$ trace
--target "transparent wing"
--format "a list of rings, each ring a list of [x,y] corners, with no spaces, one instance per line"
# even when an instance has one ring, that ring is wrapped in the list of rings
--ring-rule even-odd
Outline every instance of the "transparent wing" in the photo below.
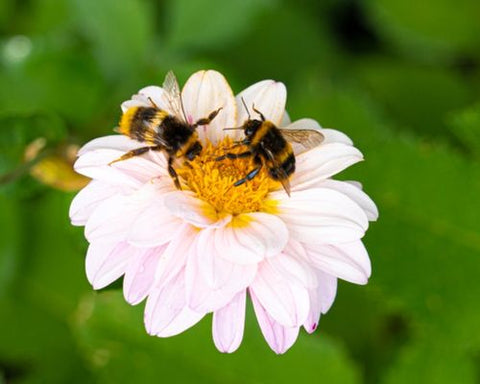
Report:
[[[289,142],[295,144],[296,153],[306,151],[316,147],[324,141],[325,137],[320,131],[311,129],[290,129],[282,128],[280,130],[285,139]]]
[[[163,94],[165,98],[166,103],[169,107],[170,111],[177,117],[186,123],[186,119],[183,107],[181,96],[180,88],[177,80],[173,72],[169,71],[166,76],[165,80],[163,84],[164,93]]]

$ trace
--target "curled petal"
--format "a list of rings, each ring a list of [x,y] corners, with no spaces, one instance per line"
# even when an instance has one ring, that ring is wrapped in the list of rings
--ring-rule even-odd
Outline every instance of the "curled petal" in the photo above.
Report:
[[[188,255],[191,251],[191,247],[194,246],[197,234],[197,230],[193,227],[187,224],[183,224],[169,243],[166,249],[159,259],[155,273],[155,281],[158,288],[160,288],[167,283],[185,267]]]
[[[258,212],[254,213],[237,215],[234,220],[223,228],[218,228],[215,232],[215,239],[218,249],[221,249],[220,256],[236,264],[246,264],[257,263],[265,258],[274,256],[281,252],[285,246],[288,240],[288,231],[284,222],[274,215]]]
[[[299,326],[290,327],[281,325],[271,317],[254,294],[250,290],[250,294],[254,308],[258,323],[259,323],[262,333],[270,347],[273,350],[278,354],[283,354],[294,344],[298,336],[299,330]]]
[[[308,315],[309,309],[309,298],[307,289],[287,280],[272,267],[269,262],[263,262],[260,267],[254,282],[250,285],[250,292],[254,294],[270,316],[283,326],[292,327],[296,327],[302,325],[305,321]]]
[[[237,102],[238,116],[237,123],[240,127],[248,118],[248,114],[250,114],[251,118],[260,119],[257,113],[253,111],[253,106],[264,115],[266,119],[271,121],[278,126],[281,122],[285,111],[286,98],[287,94],[285,84],[271,80],[264,80],[252,85],[244,90],[236,97]],[[246,111],[242,101],[242,97],[248,109],[248,111]]]
[[[226,353],[231,353],[238,349],[243,337],[245,318],[246,296],[246,291],[244,290],[235,295],[235,297],[224,307],[214,312],[213,316],[212,329],[213,337],[215,345],[219,351]]]
[[[214,229],[205,229],[197,236],[195,244],[191,247],[186,268],[186,279],[187,301],[190,307],[196,311],[201,312],[209,312],[217,310],[230,302],[239,291],[245,290],[255,277],[257,266],[253,264],[244,265],[233,263],[221,257],[220,253],[229,250],[222,250],[217,248],[214,239]]]
[[[293,238],[300,242],[318,244],[328,244],[352,241],[360,239],[368,227],[368,220],[364,211],[354,202],[342,193],[326,188],[315,188],[311,189],[292,192],[290,199],[280,192],[272,194],[279,202],[280,218],[285,221]]]
[[[322,313],[326,313],[333,303],[336,295],[337,282],[336,278],[323,272],[317,271],[318,286],[309,290],[310,306],[310,310],[307,318],[303,325],[305,329],[309,334],[315,331],[318,325]]]
[[[123,284],[123,291],[126,301],[133,305],[137,304],[143,300],[146,297],[153,285],[155,272],[158,261],[161,255],[165,251],[166,245],[158,247],[150,248],[138,249],[134,257],[132,257],[126,269]]]
[[[70,206],[69,214],[72,224],[78,226],[84,226],[90,216],[99,204],[114,194],[118,193],[118,188],[95,180],[92,180],[89,184],[80,191],[74,198]]]
[[[122,242],[114,243],[94,242],[89,245],[86,258],[86,274],[89,281],[92,285],[94,289],[100,289],[110,284],[124,274],[127,267],[130,261],[135,255],[135,249],[131,247],[127,244]]]
[[[361,241],[353,241],[355,242],[331,245],[317,245],[311,244],[305,245],[307,253],[313,265],[317,268],[329,274],[350,282],[358,284],[366,284],[371,273],[371,264],[366,249]]]
[[[185,275],[183,270],[161,287],[155,287],[148,296],[144,317],[146,329],[149,334],[161,337],[168,337],[176,335],[184,331],[194,325],[204,317],[205,313],[198,313],[192,310],[186,305],[185,294]]]
[[[201,140],[204,141],[207,139],[214,143],[222,139],[225,135],[223,128],[228,127],[234,127],[236,120],[236,105],[232,90],[223,75],[218,72],[211,70],[197,72],[190,77],[183,88],[182,97],[187,117],[188,122],[192,124],[200,119],[208,117],[211,112],[223,108],[209,125],[198,127],[197,131]]]
[[[363,160],[363,156],[359,150],[352,146],[339,143],[332,143],[319,146],[296,156],[296,170],[291,179],[292,190],[299,190],[306,189],[318,182],[326,179],[338,173],[351,165]]]

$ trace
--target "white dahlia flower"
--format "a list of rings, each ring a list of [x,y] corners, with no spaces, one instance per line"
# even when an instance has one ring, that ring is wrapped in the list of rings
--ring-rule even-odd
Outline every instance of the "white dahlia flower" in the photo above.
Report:
[[[210,70],[196,72],[188,80],[181,93],[187,120],[196,121],[222,106],[221,111],[210,124],[197,129],[204,150],[191,162],[180,161],[176,168],[182,183],[182,190],[177,190],[167,171],[166,156],[161,152],[151,151],[143,155],[109,164],[128,151],[146,145],[122,135],[106,136],[89,141],[79,152],[75,170],[93,180],[73,199],[70,210],[73,225],[85,226],[85,235],[90,244],[86,258],[86,274],[94,289],[101,289],[124,275],[123,290],[126,301],[134,305],[146,299],[145,324],[148,334],[165,337],[179,334],[195,324],[209,313],[213,313],[212,333],[215,345],[221,352],[234,352],[239,346],[243,336],[247,295],[251,300],[262,332],[269,346],[277,353],[283,353],[294,344],[302,325],[309,334],[316,329],[321,314],[328,311],[336,295],[337,277],[358,284],[366,284],[372,270],[369,257],[361,241],[370,222],[378,217],[377,208],[358,183],[332,180],[332,176],[362,159],[362,155],[344,134],[334,130],[321,128],[314,120],[304,119],[291,123],[285,111],[286,89],[282,83],[266,80],[254,84],[235,97],[225,78],[218,72]],[[318,129],[326,139],[318,147],[296,155],[296,170],[290,179],[291,193],[290,198],[280,184],[271,180],[265,168],[253,179],[237,187],[232,185],[252,169],[252,158],[215,160],[232,148],[232,141],[243,136],[243,132],[223,129],[242,125],[248,117],[241,98],[249,106],[253,105],[277,126]],[[132,106],[147,105],[152,101],[160,108],[170,112],[162,97],[163,88],[150,85],[122,104],[123,111]]]

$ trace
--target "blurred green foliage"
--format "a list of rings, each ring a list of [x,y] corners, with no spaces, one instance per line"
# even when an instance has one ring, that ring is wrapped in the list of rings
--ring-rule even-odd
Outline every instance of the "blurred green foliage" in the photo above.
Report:
[[[0,383],[95,383],[142,382],[269,383],[308,382],[347,383],[480,383],[480,288],[475,278],[480,274],[480,22],[480,2],[473,0],[429,0],[413,4],[400,0],[342,1],[276,0],[246,1],[128,0],[3,0],[0,4],[0,188]],[[309,116],[349,134],[365,155],[366,162],[345,172],[342,178],[361,180],[380,208],[380,221],[372,225],[365,240],[373,262],[373,278],[365,288],[340,283],[336,302],[314,335],[301,334],[295,346],[284,356],[276,356],[267,348],[249,308],[245,338],[240,350],[231,356],[216,352],[210,337],[210,318],[176,338],[160,339],[147,336],[142,325],[143,304],[133,308],[125,303],[119,290],[93,292],[84,275],[85,242],[81,228],[70,227],[67,210],[73,194],[52,190],[29,178],[23,162],[26,146],[39,137],[47,139],[47,148],[66,142],[79,144],[110,132],[119,119],[119,104],[146,84],[160,84],[167,70],[174,69],[182,83],[194,71],[210,67],[223,72],[236,92],[256,81],[270,77],[285,82],[289,90],[288,109],[293,119]]]

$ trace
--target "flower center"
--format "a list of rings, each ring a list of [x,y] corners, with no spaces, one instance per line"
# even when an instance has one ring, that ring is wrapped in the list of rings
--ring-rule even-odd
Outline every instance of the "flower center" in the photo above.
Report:
[[[236,215],[243,213],[260,211],[271,212],[274,208],[274,201],[266,199],[267,194],[272,190],[278,188],[278,183],[268,177],[267,169],[263,167],[253,179],[249,180],[238,186],[233,186],[237,181],[244,179],[247,174],[257,167],[251,156],[242,158],[215,160],[219,157],[229,153],[237,154],[248,150],[247,146],[241,145],[235,146],[231,138],[227,137],[215,146],[211,142],[207,142],[202,151],[193,161],[186,163],[176,171],[184,181],[187,187],[196,194],[198,198],[209,203],[219,214],[226,213]]]

